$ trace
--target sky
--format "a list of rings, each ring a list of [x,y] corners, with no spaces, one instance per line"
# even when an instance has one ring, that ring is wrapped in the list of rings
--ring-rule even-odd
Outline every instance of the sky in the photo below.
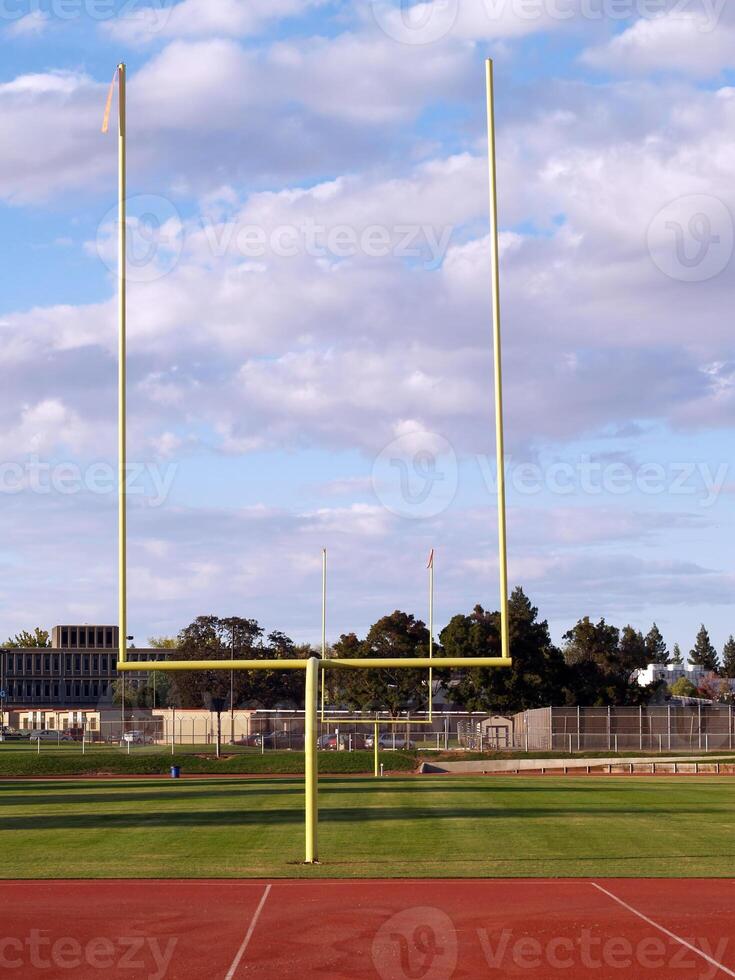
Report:
[[[139,646],[150,636],[175,633],[199,614],[243,615],[304,642],[320,639],[321,548],[329,550],[328,638],[358,632],[397,607],[427,619],[427,555],[436,548],[436,628],[457,613],[499,606],[484,59],[495,61],[510,583],[523,586],[558,640],[582,615],[647,630],[655,619],[668,643],[689,650],[701,621],[721,648],[733,623],[735,476],[732,446],[735,369],[732,329],[735,225],[735,11],[721,0],[430,0],[426,3],[332,0],[6,0],[0,7],[0,634],[63,623],[116,621],[116,135],[99,131],[116,63],[128,65],[129,383],[129,628]]]

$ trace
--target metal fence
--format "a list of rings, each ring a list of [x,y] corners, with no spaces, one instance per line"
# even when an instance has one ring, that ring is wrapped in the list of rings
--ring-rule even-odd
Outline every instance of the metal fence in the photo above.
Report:
[[[217,739],[217,715],[203,710],[201,713],[174,712],[162,717],[128,717],[101,721],[98,732],[87,731],[86,739],[109,744],[205,746],[213,746]],[[233,718],[225,711],[221,716],[221,744],[264,751],[272,750],[304,750],[304,711],[263,710],[247,714],[243,712]],[[417,715],[410,718],[393,718],[385,713],[377,717],[381,750],[409,748],[439,751],[460,745],[462,741],[458,733],[468,724],[474,725],[485,715],[453,712],[435,713],[429,725],[427,716]],[[354,751],[373,747],[375,715],[366,715],[364,720],[356,721],[353,712],[332,713],[317,725],[319,747],[326,750]]]
[[[735,713],[732,705],[694,704],[669,704],[637,707],[556,707],[528,710],[513,717],[513,747],[527,751],[561,751],[573,753],[583,751],[654,751],[658,752],[699,751],[704,752],[735,749]]]

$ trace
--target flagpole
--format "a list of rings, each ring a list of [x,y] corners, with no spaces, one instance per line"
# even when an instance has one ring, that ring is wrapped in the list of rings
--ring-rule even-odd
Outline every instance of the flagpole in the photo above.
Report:
[[[501,344],[501,328],[497,185],[493,62],[490,58],[486,62],[490,214],[491,232],[490,236],[491,258],[492,311],[494,366],[497,488],[498,532],[501,630],[501,654],[504,659],[510,659],[509,638],[506,513],[502,379]]]
[[[322,548],[322,608],[321,631],[321,655],[322,659],[326,659],[326,627],[327,605],[327,548]],[[324,720],[325,698],[325,684],[326,678],[325,671],[320,671],[321,675],[321,719]]]
[[[127,303],[126,278],[126,66],[121,62],[118,67],[119,107],[118,160],[118,385],[118,540],[119,634],[119,657],[122,662],[126,662],[127,648],[127,497],[126,480],[127,458],[126,405],[126,321]]]

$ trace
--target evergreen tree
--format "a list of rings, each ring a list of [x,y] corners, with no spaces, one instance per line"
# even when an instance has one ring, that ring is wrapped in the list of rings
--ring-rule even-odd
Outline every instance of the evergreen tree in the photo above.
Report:
[[[621,635],[619,630],[602,619],[596,624],[586,616],[564,635],[564,657],[570,668],[571,703],[594,706],[615,705],[635,705],[646,702],[652,693],[638,684],[633,674],[634,670],[644,665],[645,657],[645,644],[642,636],[630,627],[623,631],[625,641],[621,648]]]
[[[722,672],[724,677],[729,678],[735,678],[735,639],[731,634],[723,648],[722,666],[723,668]]]
[[[709,636],[708,632],[703,623],[697,634],[695,644],[689,655],[690,664],[694,666],[701,667],[714,673],[719,673],[720,667],[717,652],[711,642]]]
[[[658,628],[655,621],[645,638],[645,645],[649,663],[666,664],[669,662],[668,651],[663,637]]]
[[[458,684],[448,687],[448,695],[454,702],[472,710],[508,713],[526,709],[568,703],[567,672],[561,652],[552,644],[547,622],[538,620],[538,609],[533,606],[521,588],[516,587],[509,599],[509,632],[512,667],[505,669],[480,668],[461,671],[458,676]],[[498,612],[488,612],[479,605],[468,615],[455,615],[439,636],[445,656],[500,656],[500,616]]]
[[[647,643],[641,632],[628,625],[621,631],[618,651],[621,665],[631,671],[644,668],[650,661]]]
[[[674,666],[683,666],[684,662],[683,657],[680,646],[678,642],[674,644],[672,657],[670,663]]]

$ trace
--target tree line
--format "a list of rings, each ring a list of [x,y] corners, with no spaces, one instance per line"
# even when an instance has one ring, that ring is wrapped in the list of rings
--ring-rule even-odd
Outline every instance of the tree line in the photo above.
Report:
[[[539,619],[538,611],[519,586],[509,598],[509,629],[513,664],[511,668],[477,668],[434,674],[434,696],[440,691],[453,707],[476,711],[510,712],[552,705],[641,705],[673,693],[726,700],[732,697],[729,685],[722,682],[721,677],[735,677],[735,638],[729,637],[720,659],[703,624],[698,632],[688,660],[708,672],[697,689],[683,678],[667,693],[660,684],[640,685],[635,674],[650,663],[681,665],[684,661],[678,642],[670,652],[656,622],[645,635],[629,625],[622,627],[584,617],[565,633],[560,648],[552,642],[547,621]],[[303,677],[299,671],[211,671],[150,674],[136,689],[128,681],[126,703],[149,706],[173,703],[182,707],[210,707],[214,697],[241,707],[303,707]],[[152,639],[150,645],[176,649],[177,659],[201,660],[305,658],[316,654],[309,644],[298,645],[278,630],[267,634],[254,618],[200,616],[175,637]],[[326,674],[324,695],[327,706],[364,711],[414,712],[426,709],[429,701],[428,670],[380,669],[367,671],[331,670]],[[375,622],[363,638],[347,632],[328,648],[328,656],[336,658],[415,657],[429,655],[429,633],[424,621],[398,609]],[[500,657],[500,614],[477,605],[470,613],[455,615],[440,633],[433,647],[434,657]]]

